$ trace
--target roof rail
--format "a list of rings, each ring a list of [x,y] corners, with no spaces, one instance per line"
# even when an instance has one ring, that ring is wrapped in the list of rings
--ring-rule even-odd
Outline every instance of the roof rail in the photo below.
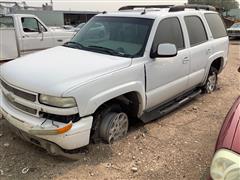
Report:
[[[119,7],[119,11],[128,10],[133,10],[135,8],[146,8],[144,9],[151,8],[169,8],[175,6],[173,5],[133,5],[129,6],[124,6],[120,8]]]
[[[205,5],[191,4],[186,4],[184,5],[179,5],[170,7],[169,12],[172,12],[183,11],[186,9],[184,8],[199,10],[201,9],[210,11],[214,11],[218,10],[214,7],[209,5]]]

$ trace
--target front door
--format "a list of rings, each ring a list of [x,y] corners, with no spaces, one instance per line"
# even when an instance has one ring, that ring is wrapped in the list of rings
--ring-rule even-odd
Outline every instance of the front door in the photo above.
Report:
[[[187,86],[188,82],[188,78],[190,67],[190,54],[189,50],[185,48],[185,44],[182,30],[180,22],[177,17],[173,17],[164,19],[160,22],[157,30],[152,48],[152,51],[156,51],[159,44],[166,43],[170,43],[175,44],[178,50],[177,56],[169,58],[158,58],[152,59],[145,65],[146,71],[146,80],[147,102],[147,108],[149,109],[155,107],[160,104],[176,96],[185,90]]]
[[[22,39],[22,43],[23,47],[22,52],[23,54],[28,53],[39,50],[42,50],[47,48],[52,47],[54,42],[53,39],[51,32],[48,31],[36,18],[32,17],[23,17],[21,18],[23,34]]]

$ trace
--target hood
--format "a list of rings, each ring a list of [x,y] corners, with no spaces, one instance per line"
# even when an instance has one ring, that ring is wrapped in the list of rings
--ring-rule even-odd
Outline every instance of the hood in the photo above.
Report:
[[[78,86],[94,79],[101,76],[130,66],[132,62],[130,58],[126,58],[108,55],[76,49],[60,46],[54,48],[39,52],[24,56],[13,61],[6,63],[0,67],[0,77],[8,83],[20,88],[28,90],[33,92],[45,94],[55,96],[60,96],[66,91],[70,88]]]
[[[222,128],[220,132],[216,146],[216,150],[223,148],[224,148],[235,151],[236,152],[240,154],[240,140],[239,142],[240,136],[240,97],[239,97],[234,104],[228,114],[223,124]]]

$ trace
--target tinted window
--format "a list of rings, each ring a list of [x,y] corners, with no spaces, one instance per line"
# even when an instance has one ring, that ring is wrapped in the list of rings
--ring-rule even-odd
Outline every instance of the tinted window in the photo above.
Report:
[[[167,43],[175,44],[178,50],[183,49],[184,49],[184,40],[182,31],[180,23],[178,19],[176,18],[168,18],[166,19],[165,19],[160,22],[155,36],[153,45],[152,50],[154,53],[157,49],[158,44]]]
[[[134,57],[139,57],[143,55],[145,48],[153,22],[152,19],[139,18],[121,17],[105,17],[97,16],[93,18],[85,25],[83,27],[72,40],[77,43],[82,45],[83,50],[91,51],[95,51],[99,53],[107,53],[113,55],[119,56]]]
[[[207,35],[202,21],[199,17],[195,16],[188,16],[184,18],[187,28],[189,36],[190,41],[190,45],[192,46],[197,45],[203,43],[207,41]]]
[[[222,20],[218,14],[205,14],[205,16],[211,31],[214,39],[223,37],[227,36],[227,34],[225,28],[225,27]]]
[[[34,18],[22,18],[21,21],[22,19],[22,24],[24,32],[39,32],[39,30],[38,21]]]
[[[240,28],[240,23],[236,23],[232,25],[231,28]]]

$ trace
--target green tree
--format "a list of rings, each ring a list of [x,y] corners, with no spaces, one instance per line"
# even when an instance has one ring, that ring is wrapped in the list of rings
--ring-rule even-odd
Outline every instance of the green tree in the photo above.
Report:
[[[191,4],[198,4],[207,5],[211,5],[218,8],[224,8],[225,11],[229,11],[231,9],[235,9],[239,7],[239,3],[235,0],[188,0],[188,3]]]

